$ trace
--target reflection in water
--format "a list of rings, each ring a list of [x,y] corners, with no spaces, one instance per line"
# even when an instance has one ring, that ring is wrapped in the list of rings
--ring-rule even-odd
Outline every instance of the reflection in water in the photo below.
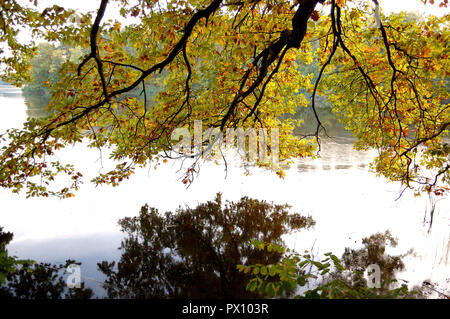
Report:
[[[328,170],[344,170],[356,167],[364,170],[373,157],[373,153],[369,152],[361,152],[353,149],[353,145],[354,139],[349,132],[345,130],[342,124],[338,123],[337,116],[328,110],[321,110],[327,132],[333,139],[323,137],[321,147],[320,159],[315,160],[312,165],[310,159],[299,159],[297,167],[298,171],[308,171],[317,169]],[[48,103],[48,98],[38,95],[29,94],[23,97],[26,107],[26,113],[28,117],[40,118],[48,116],[49,112],[45,109]],[[21,89],[10,86],[0,86],[0,97],[10,97],[18,98],[22,97]],[[314,121],[305,121],[304,127],[297,133],[302,133],[314,128]]]
[[[39,118],[48,116],[48,111],[47,113],[46,107],[48,103],[48,99],[42,96],[32,95],[28,95],[23,98],[27,107],[27,115],[28,117]]]
[[[117,220],[137,213],[142,204],[146,203],[163,211],[174,211],[181,203],[192,207],[211,198],[220,191],[226,199],[237,200],[245,195],[278,203],[289,203],[297,211],[304,211],[311,215],[317,223],[313,231],[304,232],[299,240],[294,235],[283,238],[289,247],[299,249],[310,249],[313,244],[318,254],[331,251],[337,255],[342,253],[343,247],[353,246],[367,235],[389,229],[399,240],[399,246],[414,247],[421,259],[412,257],[405,263],[408,273],[402,276],[412,282],[428,278],[449,288],[449,208],[448,198],[444,198],[437,203],[432,232],[428,234],[428,227],[424,227],[424,216],[428,206],[426,197],[416,198],[412,192],[405,191],[401,199],[396,200],[401,185],[389,182],[368,172],[367,168],[376,152],[360,152],[353,149],[350,136],[331,140],[323,139],[321,157],[317,159],[298,159],[297,165],[288,170],[284,180],[265,170],[251,169],[249,177],[244,175],[239,163],[228,162],[228,171],[225,176],[223,164],[205,163],[198,178],[188,189],[178,180],[180,164],[169,162],[155,170],[146,168],[136,170],[136,174],[118,188],[112,188],[107,186],[97,187],[89,183],[90,179],[98,174],[100,168],[99,153],[81,144],[61,150],[58,155],[62,162],[72,163],[85,174],[85,183],[74,199],[36,198],[25,199],[25,195],[12,195],[9,190],[0,189],[1,215],[0,223],[16,235],[11,245],[18,248],[14,254],[24,258],[30,256],[23,247],[32,247],[33,259],[46,260],[53,254],[53,261],[62,261],[71,257],[83,262],[83,272],[92,278],[96,269],[94,260],[111,260],[116,252],[110,252],[118,244],[105,241],[102,247],[98,249],[100,239],[111,233],[118,237]],[[20,128],[27,116],[27,108],[19,89],[0,90],[0,134],[10,127]],[[103,152],[103,173],[116,164],[108,160],[108,151]],[[38,245],[39,239],[46,240],[46,244]],[[346,239],[354,233],[351,243]]]
[[[0,85],[0,98],[6,98],[2,101],[4,105],[0,105],[0,107],[11,107],[7,101],[11,101],[15,99],[20,99],[21,104],[25,103],[26,107],[26,111],[27,117],[31,117],[38,118],[47,116],[48,112],[46,111],[46,107],[48,103],[48,98],[39,95],[33,94],[29,94],[24,96],[21,89],[13,86],[7,85]]]
[[[380,274],[379,278],[381,287],[377,289],[377,294],[384,295],[388,290],[397,288],[408,283],[408,281],[403,279],[403,272],[406,268],[406,258],[415,256],[416,252],[412,248],[394,255],[390,253],[398,244],[398,239],[393,236],[389,230],[376,233],[362,239],[363,247],[359,248],[346,247],[341,259],[345,270],[341,271],[337,269],[330,273],[330,279],[339,279],[352,288],[358,290],[359,287],[368,287],[368,270],[371,264],[379,266]],[[427,279],[422,282],[414,285],[409,288],[410,293],[405,297],[418,299],[431,298],[437,298],[450,299],[449,290],[438,284],[432,284]]]
[[[349,276],[342,274],[338,274],[341,278],[348,282],[348,284],[354,287],[363,286],[367,286],[367,280],[364,276],[369,265],[374,264],[380,266],[380,281],[386,283],[382,288],[382,292],[390,288],[389,282],[395,279],[398,272],[405,269],[405,265],[403,261],[404,258],[414,252],[410,250],[403,254],[397,255],[391,255],[386,252],[386,248],[395,248],[398,244],[397,238],[393,237],[390,231],[388,230],[383,233],[377,233],[362,239],[363,248],[355,249],[347,247],[342,257],[343,264],[346,269],[350,271]]]
[[[317,169],[328,170],[347,170],[351,169],[366,170],[366,168],[373,158],[375,154],[375,151],[368,151],[364,152],[355,150],[353,147],[354,138],[341,136],[339,137],[333,137],[332,139],[324,137],[321,141],[320,159],[315,159],[311,164],[311,159],[298,159],[297,171],[304,172]]]
[[[303,171],[308,171],[317,169],[318,168],[314,165],[299,163],[297,166],[297,167],[300,172]]]
[[[3,134],[7,129],[14,128],[18,128],[22,127],[22,125],[26,118],[26,114],[24,102],[20,88],[15,87],[7,85],[0,85],[0,134]]]
[[[22,96],[22,92],[21,89],[13,86],[7,85],[1,85],[0,83],[0,97],[11,98],[15,98],[20,97]]]
[[[78,288],[68,288],[64,276],[65,270],[69,265],[74,264],[81,265],[74,260],[68,260],[63,264],[57,265],[43,262],[34,264],[27,261],[14,272],[9,272],[6,277],[6,283],[0,282],[0,299],[88,299],[92,297],[92,290],[84,287],[84,283]],[[10,257],[11,255],[5,247],[9,244],[13,237],[13,233],[5,232],[0,226],[0,251]]]
[[[114,263],[102,262],[98,268],[107,276],[106,287],[109,298],[254,298],[258,295],[244,289],[252,276],[237,271],[236,266],[240,264],[252,265],[256,263],[271,264],[278,262],[281,256],[279,253],[259,250],[250,245],[251,240],[256,239],[267,242],[283,244],[281,236],[294,230],[310,228],[314,223],[312,218],[288,213],[289,205],[275,205],[245,197],[236,203],[223,203],[219,193],[215,200],[199,205],[194,209],[188,208],[180,209],[175,213],[160,214],[156,209],[143,206],[138,217],[122,219],[119,223],[127,236],[122,242],[121,249],[123,253],[116,271]]]
[[[320,136],[323,138],[327,136],[338,137],[352,138],[352,133],[346,130],[344,125],[338,120],[338,116],[331,110],[331,104],[327,105],[329,106],[320,107],[316,110],[323,126],[326,131],[326,135],[322,128],[320,131]],[[307,135],[311,134],[315,132],[317,128],[317,121],[313,112],[311,108],[300,108],[299,112],[293,118],[304,120],[302,124],[299,128],[296,128],[295,133],[301,135]]]
[[[352,168],[352,165],[335,165],[334,168],[337,169],[348,169]],[[358,166],[359,168],[359,165]]]

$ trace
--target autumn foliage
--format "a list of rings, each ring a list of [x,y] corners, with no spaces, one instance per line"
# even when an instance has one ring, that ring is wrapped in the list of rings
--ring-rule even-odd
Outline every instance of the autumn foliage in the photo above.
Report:
[[[94,179],[94,183],[118,183],[132,174],[137,166],[144,166],[173,151],[171,133],[177,127],[193,128],[193,120],[202,120],[204,126],[224,130],[231,127],[280,129],[280,161],[313,155],[324,130],[317,115],[317,129],[308,137],[295,137],[292,132],[298,121],[281,119],[281,115],[292,113],[301,106],[315,109],[315,98],[319,95],[327,97],[342,121],[355,136],[357,149],[378,149],[378,155],[372,166],[377,173],[419,191],[447,192],[450,180],[448,135],[450,119],[448,88],[449,62],[449,15],[411,18],[403,14],[384,15],[376,0],[303,0],[299,1],[257,0],[176,0],[163,5],[156,0],[139,0],[135,6],[124,0],[102,0],[96,13],[79,13],[57,6],[40,11],[33,4],[21,5],[16,1],[1,1],[0,40],[6,49],[0,60],[2,78],[18,85],[30,80],[29,63],[34,51],[34,43],[21,44],[18,38],[19,28],[27,28],[36,37],[81,48],[85,55],[79,61],[67,60],[61,65],[59,82],[52,84],[49,107],[53,114],[45,119],[29,119],[22,130],[12,129],[2,136],[0,159],[0,186],[19,191],[24,187],[29,195],[70,197],[81,182],[82,174],[68,164],[60,163],[54,156],[58,149],[84,141],[97,148],[112,147],[112,156],[119,164]],[[108,2],[120,3],[122,21],[108,18]],[[58,174],[67,174],[71,182],[60,190],[51,183]],[[305,74],[300,66],[317,62],[321,71],[317,74]],[[155,94],[148,94],[148,83],[160,88]],[[427,1],[443,7],[447,7],[448,1]],[[125,25],[122,20],[132,17],[138,21]],[[129,95],[133,90],[141,93],[138,98]]]

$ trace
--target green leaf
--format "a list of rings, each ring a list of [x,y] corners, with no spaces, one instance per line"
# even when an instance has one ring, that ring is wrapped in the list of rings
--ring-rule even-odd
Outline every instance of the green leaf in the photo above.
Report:
[[[266,288],[266,292],[269,297],[272,298],[275,296],[274,284],[271,282],[267,284]]]
[[[246,288],[249,291],[254,292],[256,289],[258,284],[256,280],[257,279],[252,279],[249,283]]]
[[[323,275],[327,274],[330,270],[331,269],[325,269],[320,273],[323,277]]]
[[[273,277],[274,276],[277,274],[277,269],[275,265],[273,265],[269,267],[269,275]]]
[[[301,276],[297,278],[297,282],[301,287],[302,285],[302,287],[306,285],[306,278],[303,276]]]
[[[266,266],[262,266],[260,270],[261,275],[265,276],[267,273],[267,267]]]
[[[299,268],[302,268],[310,262],[307,260],[303,260],[305,261],[300,262],[298,265]]]

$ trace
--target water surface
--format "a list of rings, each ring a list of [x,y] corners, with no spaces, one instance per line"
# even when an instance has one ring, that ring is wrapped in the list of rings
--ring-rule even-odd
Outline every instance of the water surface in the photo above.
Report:
[[[448,198],[442,198],[436,204],[432,230],[428,232],[428,214],[431,203],[427,196],[416,197],[408,190],[397,200],[401,188],[398,183],[391,183],[369,171],[369,162],[375,157],[375,152],[358,152],[353,149],[352,140],[349,136],[323,142],[321,159],[298,159],[288,171],[284,179],[269,171],[252,168],[248,177],[238,161],[228,163],[228,170],[225,175],[225,166],[212,163],[205,163],[194,183],[188,188],[180,181],[179,162],[169,162],[158,167],[137,170],[136,174],[116,188],[105,186],[95,187],[88,181],[101,171],[106,171],[112,167],[105,152],[102,158],[97,150],[78,145],[61,151],[58,156],[62,161],[73,163],[84,171],[85,183],[74,198],[62,200],[51,198],[34,198],[26,199],[24,194],[16,195],[5,189],[0,189],[0,223],[6,231],[14,232],[14,239],[9,248],[11,254],[40,261],[59,262],[72,258],[83,262],[82,275],[87,285],[93,287],[97,294],[102,295],[98,282],[103,278],[96,270],[96,263],[102,260],[117,260],[121,254],[117,249],[122,237],[117,222],[120,218],[137,215],[145,203],[162,211],[173,210],[180,206],[195,206],[199,203],[213,199],[217,192],[223,192],[223,199],[236,200],[243,196],[290,204],[293,211],[312,216],[317,221],[314,229],[285,237],[289,246],[301,250],[312,249],[317,255],[331,251],[339,256],[346,247],[361,247],[361,238],[389,229],[399,240],[399,245],[393,253],[405,252],[413,247],[418,257],[409,257],[406,261],[407,270],[398,276],[411,284],[418,283],[425,279],[440,283],[443,288],[449,288],[450,276],[449,252],[450,206]],[[11,127],[20,127],[27,116],[36,116],[36,107],[27,106],[20,90],[12,87],[0,87],[0,133]]]

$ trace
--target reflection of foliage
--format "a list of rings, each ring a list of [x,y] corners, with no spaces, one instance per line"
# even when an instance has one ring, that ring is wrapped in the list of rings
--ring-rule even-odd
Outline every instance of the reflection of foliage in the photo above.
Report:
[[[276,250],[284,254],[282,259],[277,264],[255,264],[248,266],[238,265],[239,271],[257,275],[248,282],[247,289],[251,291],[257,291],[263,296],[272,297],[292,292],[299,287],[303,287],[307,284],[315,284],[316,288],[304,291],[301,295],[295,297],[300,298],[350,299],[385,298],[400,298],[413,296],[416,292],[410,292],[405,284],[398,288],[391,288],[390,284],[395,281],[395,272],[404,269],[402,258],[406,255],[392,256],[385,254],[386,245],[396,247],[397,243],[388,230],[384,233],[378,233],[363,239],[364,248],[357,250],[346,249],[342,257],[342,261],[330,253],[325,254],[324,260],[318,261],[313,259],[311,255],[306,252],[302,255],[280,246],[257,241],[252,243],[259,249],[269,251]],[[369,288],[364,277],[364,272],[369,264],[376,264],[380,266],[381,272],[381,288]]]
[[[53,265],[46,263],[41,263],[37,264],[33,261],[29,260],[17,260],[16,258],[8,256],[6,248],[13,238],[13,234],[9,232],[4,232],[0,226],[0,298],[38,299],[56,299],[63,298],[80,299],[91,298],[93,290],[84,288],[83,283],[81,288],[77,289],[66,289],[66,284],[62,275],[59,274],[61,270],[64,270],[67,266],[76,262],[72,260],[67,260],[65,265]]]
[[[19,260],[15,257],[9,256],[6,247],[13,239],[13,234],[9,232],[4,232],[2,227],[0,227],[0,285],[5,283],[8,275],[14,273],[20,265],[29,264],[33,262],[29,260]]]
[[[243,283],[249,280],[249,275],[240,273],[236,269],[237,264],[251,264],[261,260],[270,263],[276,263],[280,257],[280,253],[261,251],[247,245],[253,238],[283,244],[281,236],[291,231],[311,227],[314,223],[310,217],[304,217],[297,214],[288,214],[288,205],[276,205],[244,197],[237,203],[229,202],[223,204],[219,193],[215,200],[199,205],[193,209],[189,208],[179,209],[174,213],[168,212],[164,215],[159,214],[156,209],[143,206],[138,217],[121,219],[120,224],[127,237],[122,243],[123,254],[116,270],[114,270],[115,263],[102,262],[99,266],[100,270],[107,275],[106,286],[109,297],[149,298],[153,297],[168,298],[184,297],[193,298],[250,298],[257,296],[253,293],[245,290]]]
[[[37,118],[41,118],[45,117],[49,115],[49,113],[46,109],[46,105],[48,104],[48,97],[32,94],[30,95],[26,95],[25,98],[25,103],[27,107],[26,113],[27,112],[27,117]]]
[[[386,247],[396,247],[398,243],[396,238],[393,237],[389,231],[382,233],[377,233],[362,239],[364,247],[360,249],[356,249],[346,248],[342,258],[345,268],[349,270],[351,274],[349,277],[342,274],[336,274],[340,278],[353,287],[357,288],[367,286],[367,282],[364,276],[364,272],[370,264],[376,264],[380,267],[381,273],[381,281],[384,282],[394,281],[396,272],[404,270],[405,267],[402,259],[410,253],[394,256],[386,254]],[[389,287],[384,287],[383,290],[385,290]]]
[[[31,299],[88,299],[92,297],[92,289],[84,287],[84,283],[81,283],[81,288],[67,288],[62,272],[71,264],[81,264],[71,260],[67,260],[65,265],[52,265],[48,263],[42,263],[31,265],[24,264],[24,268],[20,268],[14,273],[7,276],[7,284],[0,286],[0,298],[6,298]]]
[[[441,287],[436,283],[431,283],[430,281],[426,280],[419,285],[415,285],[412,289],[416,292],[415,297],[419,299],[450,299],[450,290],[449,288]],[[447,280],[447,284],[449,282],[448,278]]]

